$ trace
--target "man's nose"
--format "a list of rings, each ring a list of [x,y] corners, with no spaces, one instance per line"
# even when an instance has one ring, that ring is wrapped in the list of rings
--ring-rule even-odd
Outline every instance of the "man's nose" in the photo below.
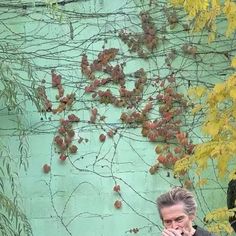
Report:
[[[172,221],[171,224],[171,228],[176,230],[177,228],[178,230],[179,226],[177,222],[176,221]]]

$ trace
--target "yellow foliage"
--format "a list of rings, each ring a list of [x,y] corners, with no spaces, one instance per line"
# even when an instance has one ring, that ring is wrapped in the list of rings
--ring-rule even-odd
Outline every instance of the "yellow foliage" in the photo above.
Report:
[[[210,32],[208,36],[208,43],[210,43],[214,41],[216,37],[216,33],[214,32]]]
[[[234,1],[230,0],[221,1],[217,0],[170,0],[171,4],[176,7],[182,7],[186,12],[190,18],[194,19],[194,25],[193,30],[198,32],[206,28],[209,31],[208,40],[209,43],[215,40],[217,29],[216,24],[217,20],[216,18],[221,15],[224,14],[228,22],[226,32],[225,32],[227,37],[232,35],[236,29],[236,4]]]
[[[185,157],[177,161],[176,162],[174,166],[174,174],[177,175],[177,176],[186,171],[189,170],[190,166],[191,166],[191,162],[190,161],[189,156],[185,156]]]
[[[226,85],[227,89],[230,89],[231,87],[236,85],[236,73],[235,73],[229,77],[226,82]]]
[[[213,159],[215,158],[213,157],[216,157],[220,155],[222,155],[222,147],[219,145],[215,146],[215,147],[210,154]]]
[[[220,83],[216,84],[213,90],[216,94],[218,94],[224,92],[225,88],[225,83]]]
[[[236,5],[233,1],[227,0],[226,2],[225,0],[225,4],[223,10],[223,11],[225,14],[227,18],[228,22],[228,26],[226,32],[226,36],[228,37],[232,35],[232,34],[236,29]]]
[[[236,208],[229,209],[225,207],[223,208],[219,208],[210,212],[205,216],[205,220],[206,222],[213,221],[219,221],[219,220],[221,221],[228,220],[228,218],[234,216],[235,214]]]
[[[225,101],[226,96],[228,96],[227,91],[222,89],[223,90],[219,90],[221,89],[221,85],[220,84],[216,84],[214,88],[211,92],[208,93],[207,101],[210,106],[215,107],[217,103],[222,102],[224,99]],[[223,86],[226,87],[226,85]]]
[[[171,0],[171,4],[173,4],[175,6],[182,6],[184,2],[184,0]]]
[[[189,97],[190,96],[191,96],[195,97],[200,98],[205,95],[206,91],[206,88],[202,86],[197,86],[199,87],[195,87],[188,90]]]
[[[208,43],[209,43],[215,40],[216,33],[217,29],[216,22],[216,17],[221,14],[221,7],[218,0],[212,0],[211,3],[211,9],[210,7],[204,11],[199,12],[195,17],[195,22],[193,30],[197,32],[201,31],[202,30],[207,26],[209,31],[208,39]]]
[[[193,0],[195,1],[189,0],[171,0],[171,4],[175,6],[183,6],[186,12],[191,16],[195,16],[201,11],[205,11],[208,7],[209,3],[208,0]]]
[[[211,0],[211,4],[213,9],[216,9],[219,13],[220,9],[220,4],[219,0]]]
[[[236,169],[234,169],[234,170],[230,172],[229,176],[229,180],[235,180],[236,178]]]
[[[196,173],[200,175],[200,174],[203,170],[207,168],[208,164],[208,159],[210,158],[210,154],[214,148],[214,147],[212,143],[204,143],[197,145],[195,148],[194,154],[191,156],[190,157],[191,163],[193,163],[197,165],[197,168],[195,170]]]
[[[208,160],[211,159],[215,159],[217,163],[218,174],[221,178],[222,177],[227,173],[228,169],[227,169],[229,161],[235,156],[236,150],[235,139],[234,141],[230,141],[226,140],[225,141],[219,140],[217,141],[211,141],[200,144],[198,144],[195,148],[194,154],[189,157],[190,163],[195,164],[196,164],[197,168],[195,170],[196,173],[200,175],[202,171],[206,169],[208,165]]]
[[[206,115],[206,119],[204,124],[208,123],[206,122],[210,122],[212,121],[214,122],[218,121],[218,113],[216,105],[212,103],[213,104],[209,104],[209,106],[211,110],[210,114],[209,111]]]
[[[207,12],[201,12],[197,17],[196,15],[195,23],[193,29],[193,31],[198,32],[202,30],[205,26],[207,23],[209,19],[209,13]]]
[[[222,9],[221,11],[221,7],[219,1],[220,0],[212,0],[211,3],[211,8],[209,10],[209,21],[212,25],[214,21],[214,25],[215,24],[215,19],[219,14],[220,16]],[[215,25],[213,28],[214,30],[216,29]]]
[[[189,15],[192,16],[192,17],[198,15],[196,14],[202,11],[204,11],[208,8],[209,2],[208,4],[208,0],[194,0],[196,1],[189,0],[185,0],[183,5],[186,12],[188,12]]]
[[[236,119],[236,110],[235,108],[232,112],[232,117]]]
[[[215,136],[219,133],[220,125],[219,123],[215,122],[206,122],[208,123],[204,124],[203,129],[202,127],[203,132],[214,137]]]
[[[236,68],[236,56],[232,59],[231,63],[231,67]]]
[[[216,146],[218,146],[217,143],[211,142],[204,142],[206,143],[198,144],[195,148],[195,150],[194,155],[197,160],[200,159],[202,160],[206,156],[208,156],[207,159],[212,151],[213,151]]]
[[[201,179],[196,183],[196,187],[202,187],[208,183],[208,179],[204,178],[202,179]]]
[[[218,160],[217,165],[218,173],[219,177],[224,177],[225,173],[227,172],[228,162],[229,156],[225,156],[222,155],[218,156]]]
[[[217,102],[216,94],[212,92],[209,92],[207,96],[207,101],[208,105],[212,107],[216,106]]]
[[[197,106],[196,104],[192,110],[192,114],[194,114],[198,112],[203,108],[201,104],[197,104]]]
[[[202,131],[206,134],[210,136],[217,141],[227,139],[230,137],[236,136],[235,127],[236,129],[236,123],[232,123],[230,117],[234,116],[233,115],[233,111],[235,111],[231,108],[228,108],[228,110],[223,110],[223,113],[221,110],[217,110],[217,106],[215,104],[215,107],[211,108],[210,106],[207,108],[211,110],[211,113],[206,114],[206,118],[204,123],[202,127]],[[234,109],[236,110],[236,106]]]
[[[229,93],[231,98],[235,100],[236,100],[236,88],[231,88]]]
[[[229,234],[232,234],[233,233],[233,229],[228,221],[227,219],[227,221],[223,221],[216,223],[212,223],[209,225],[207,225],[208,232],[209,231],[215,233],[216,235],[220,235],[221,232],[225,232]]]
[[[217,234],[223,231],[223,232],[232,233],[233,231],[228,221],[228,218],[234,216],[235,214],[236,208],[231,209],[227,209],[226,207],[224,208],[220,208],[210,212],[205,216],[205,221],[208,222],[217,222],[215,223],[210,223],[207,228],[208,228],[208,230]]]

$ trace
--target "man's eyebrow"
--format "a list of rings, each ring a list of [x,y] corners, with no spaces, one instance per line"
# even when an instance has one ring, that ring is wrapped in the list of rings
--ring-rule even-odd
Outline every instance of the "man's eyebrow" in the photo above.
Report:
[[[163,220],[164,222],[173,221],[171,219],[165,219]]]
[[[166,222],[167,221],[169,221],[176,220],[184,218],[184,215],[180,215],[182,216],[179,216],[173,219],[164,219],[162,220]]]

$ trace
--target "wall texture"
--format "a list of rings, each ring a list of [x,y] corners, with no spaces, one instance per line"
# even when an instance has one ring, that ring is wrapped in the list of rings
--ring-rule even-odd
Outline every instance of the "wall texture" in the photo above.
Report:
[[[165,140],[159,139],[152,142],[141,134],[142,126],[140,122],[122,122],[120,118],[123,113],[141,112],[148,103],[153,101],[153,107],[148,116],[151,121],[162,119],[159,109],[162,104],[157,102],[156,95],[163,93],[169,83],[168,76],[175,75],[174,86],[179,93],[187,94],[187,89],[191,86],[204,84],[211,88],[215,83],[223,80],[229,71],[223,71],[229,61],[223,52],[232,46],[224,40],[207,45],[206,35],[195,35],[187,32],[182,12],[177,12],[179,22],[171,23],[169,17],[175,15],[165,1],[152,2],[124,0],[117,1],[101,0],[89,0],[87,1],[67,1],[63,4],[41,5],[37,1],[33,4],[25,2],[24,6],[17,3],[13,6],[0,7],[2,46],[11,45],[16,49],[11,52],[16,59],[21,55],[29,62],[28,69],[20,70],[17,65],[6,60],[20,75],[24,84],[32,84],[27,78],[27,72],[32,68],[35,87],[44,86],[46,97],[41,107],[48,108],[46,99],[51,101],[53,112],[49,108],[46,113],[39,112],[29,99],[19,94],[18,101],[24,108],[23,114],[7,110],[4,104],[1,110],[0,136],[2,141],[8,148],[18,174],[16,178],[21,205],[32,226],[35,236],[49,235],[62,236],[70,235],[77,236],[116,236],[137,234],[142,235],[159,235],[162,225],[158,217],[155,204],[156,197],[173,186],[186,184],[185,179],[197,184],[199,177],[194,175],[192,171],[182,179],[174,178],[171,168],[160,167],[152,176],[148,170],[157,162],[156,145],[165,145]],[[146,74],[147,81],[140,96],[141,102],[118,107],[104,97],[103,103],[99,102],[99,94],[92,96],[93,92],[86,92],[86,87],[91,86],[92,82],[81,70],[82,57],[86,54],[90,65],[96,60],[107,60],[98,58],[99,53],[109,48],[117,48],[118,52],[107,58],[109,66],[118,66],[124,73],[125,88],[132,92],[138,79],[134,73],[142,68]],[[204,215],[210,210],[225,205],[225,194],[227,185],[219,182],[214,171],[214,163],[209,163],[209,170],[205,173],[208,184],[194,189],[199,205],[197,222],[203,225]],[[61,119],[67,119],[72,113],[80,118],[80,122],[72,122],[73,138],[71,142],[79,148],[75,154],[70,154],[67,148],[64,153],[68,158],[64,161],[60,160],[61,149],[54,142],[61,124]],[[179,115],[182,122],[180,129],[187,132],[189,139],[195,144],[204,140],[199,131],[201,117],[193,117],[188,108]],[[137,42],[140,34],[148,36],[145,32],[140,13],[146,11],[152,18],[150,27],[154,27],[157,43],[148,41],[132,46],[132,40],[128,43],[120,38],[121,33]],[[71,105],[60,110],[64,103],[57,99],[58,86],[52,87],[52,68],[56,75],[61,75],[61,84],[64,90],[64,96],[72,93],[76,96]],[[91,90],[104,91],[109,88],[115,96],[119,97],[123,79],[118,77],[116,83],[106,82]],[[98,80],[106,79],[115,76],[103,71],[95,70],[95,75]],[[29,162],[26,170],[17,167],[24,153],[24,163]],[[43,168],[46,163],[52,169],[46,174]],[[123,204],[118,210],[114,204],[118,200]],[[105,134],[106,140],[102,143],[99,136]],[[120,185],[120,191],[113,191],[115,185]],[[112,130],[115,136],[111,137],[106,133]],[[192,52],[187,51],[186,47],[192,47]],[[94,116],[95,108],[98,114]]]

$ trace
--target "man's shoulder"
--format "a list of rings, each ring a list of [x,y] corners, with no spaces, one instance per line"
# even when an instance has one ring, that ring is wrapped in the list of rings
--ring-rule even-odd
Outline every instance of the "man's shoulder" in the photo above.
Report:
[[[198,226],[194,226],[194,227],[196,230],[196,231],[194,235],[195,236],[216,236],[214,234]]]

